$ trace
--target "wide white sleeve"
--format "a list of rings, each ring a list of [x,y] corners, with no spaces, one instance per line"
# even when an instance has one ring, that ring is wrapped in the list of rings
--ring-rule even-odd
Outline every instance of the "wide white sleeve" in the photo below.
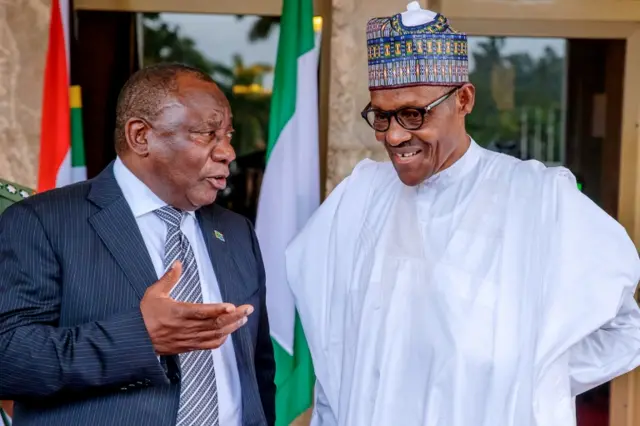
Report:
[[[287,282],[294,297],[297,311],[302,324],[312,358],[317,381],[321,383],[324,405],[337,412],[339,403],[341,368],[340,350],[335,350],[336,346],[345,343],[336,337],[344,325],[341,316],[344,310],[340,307],[348,302],[345,276],[350,276],[353,249],[363,223],[367,205],[379,168],[378,164],[370,160],[363,160],[354,169],[351,175],[343,180],[331,193],[287,248],[286,253]]]
[[[572,394],[576,395],[627,372],[640,364],[640,311],[633,297],[640,277],[640,261],[637,250],[623,227],[576,188],[572,175],[560,173],[556,179],[557,203],[555,230],[551,235],[550,265],[546,291],[546,313],[545,340],[554,347],[555,358],[567,350]]]
[[[574,396],[585,392],[632,370],[640,364],[640,310],[632,292],[628,291],[623,296],[620,308],[615,318],[574,346],[570,352],[570,359],[571,389]]]

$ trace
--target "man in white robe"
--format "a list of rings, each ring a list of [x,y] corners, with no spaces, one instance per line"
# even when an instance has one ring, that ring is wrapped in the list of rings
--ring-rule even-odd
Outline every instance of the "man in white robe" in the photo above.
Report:
[[[391,162],[362,161],[330,195],[287,250],[287,274],[312,355],[317,377],[312,425],[321,426],[575,426],[575,396],[636,367],[640,362],[640,312],[633,295],[640,275],[639,254],[624,229],[578,190],[573,175],[565,168],[548,168],[536,161],[523,161],[483,149],[465,133],[464,118],[473,109],[475,90],[468,80],[466,35],[455,32],[444,17],[413,4],[403,14],[371,20],[367,26],[371,102],[362,113],[390,155]]]

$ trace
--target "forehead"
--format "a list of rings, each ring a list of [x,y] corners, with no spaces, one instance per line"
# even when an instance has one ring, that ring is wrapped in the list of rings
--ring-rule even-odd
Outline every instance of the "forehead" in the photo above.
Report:
[[[377,90],[370,92],[371,98],[371,106],[377,108],[384,110],[392,110],[403,107],[410,106],[414,106],[423,107],[434,101],[447,92],[446,88],[442,86],[433,86],[424,85],[418,86],[384,90]]]
[[[181,114],[184,121],[195,122],[208,122],[215,125],[228,125],[231,119],[231,113],[229,103],[220,89],[213,83],[201,80],[192,76],[187,75],[178,77],[178,84],[177,93],[168,100],[181,108],[183,114]]]

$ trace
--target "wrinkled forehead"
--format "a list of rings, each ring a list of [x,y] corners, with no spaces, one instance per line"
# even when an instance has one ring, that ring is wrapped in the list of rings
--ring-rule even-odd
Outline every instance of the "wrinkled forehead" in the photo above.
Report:
[[[448,86],[430,85],[418,85],[420,86],[406,87],[393,89],[379,90],[374,90],[370,92],[371,100],[371,106],[383,110],[394,110],[403,107],[424,107],[441,97],[452,88]]]
[[[183,77],[178,79],[178,89],[175,96],[177,101],[184,107],[186,118],[191,120],[207,122],[218,127],[230,125],[232,116],[230,106],[228,101],[218,86],[213,83],[205,81],[192,77],[188,80]]]

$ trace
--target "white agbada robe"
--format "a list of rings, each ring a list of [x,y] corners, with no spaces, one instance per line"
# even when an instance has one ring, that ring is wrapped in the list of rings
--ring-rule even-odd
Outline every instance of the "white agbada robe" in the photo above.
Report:
[[[312,426],[373,426],[575,426],[575,396],[640,365],[640,312],[633,296],[640,274],[639,254],[624,229],[578,190],[574,176],[564,168],[548,168],[536,161],[524,161],[485,150],[472,141],[469,149],[459,161],[415,188],[402,185],[390,162],[362,161],[330,195],[287,249],[287,274],[313,358],[317,379]]]

